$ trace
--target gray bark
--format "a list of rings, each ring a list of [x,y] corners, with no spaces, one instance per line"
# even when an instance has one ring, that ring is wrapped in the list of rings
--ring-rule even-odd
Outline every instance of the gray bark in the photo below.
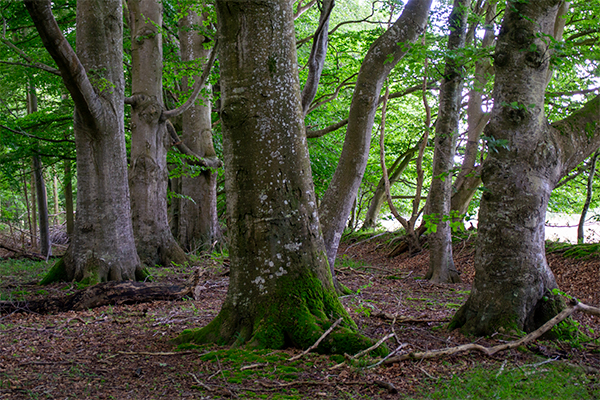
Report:
[[[162,6],[157,0],[129,0],[128,4],[132,46],[132,97],[127,101],[132,105],[131,124],[132,131],[129,182],[131,194],[131,207],[133,228],[137,250],[141,260],[146,266],[180,264],[187,262],[187,257],[174,239],[168,224],[167,209],[167,195],[168,173],[166,158],[167,151],[172,142],[166,127],[166,120],[163,115],[162,84],[162,36],[158,28],[162,23]]]
[[[74,230],[74,218],[73,195],[72,183],[71,164],[71,160],[63,159],[64,167],[64,191],[65,201],[66,223],[66,233],[70,238]]]
[[[367,229],[374,228],[375,226],[382,207],[385,200],[385,181],[383,177],[379,181],[368,207],[363,225],[361,229]],[[397,182],[417,151],[419,146],[415,146],[415,147],[408,149],[405,153],[398,157],[390,169],[391,173],[389,176],[389,183],[392,185]]]
[[[549,194],[561,177],[574,168],[600,146],[600,95],[589,101],[582,109],[563,120],[550,125],[544,115],[544,98],[551,50],[545,37],[553,34],[556,16],[561,4],[560,0],[546,0],[525,3],[512,3],[507,7],[494,58],[496,73],[492,114],[486,130],[486,136],[508,141],[507,148],[497,148],[497,152],[490,152],[483,165],[482,180],[486,190],[481,200],[478,239],[475,256],[476,273],[471,294],[465,305],[455,315],[452,325],[474,334],[490,334],[500,329],[533,330],[557,313],[562,304],[548,292],[557,287],[545,257],[544,226]]]
[[[198,176],[177,178],[179,193],[186,197],[173,202],[177,216],[175,228],[175,234],[182,247],[188,251],[203,250],[211,250],[221,238],[221,231],[218,223],[217,208],[217,172],[209,168],[204,168]],[[181,141],[193,152],[201,157],[212,158],[216,157],[212,138],[211,119],[211,96],[201,98],[190,107],[182,116],[182,130]],[[206,16],[198,15],[194,10],[190,10],[179,22],[179,35],[182,61],[204,60],[208,57],[209,51],[204,48],[205,37],[198,33],[195,26],[201,26]],[[183,83],[184,88],[192,86],[186,77]],[[198,81],[199,76],[193,78]]]
[[[301,108],[291,4],[287,0],[255,1],[230,1],[218,0],[217,4],[220,50],[223,136],[231,267],[229,290],[219,315],[206,327],[197,332],[185,332],[179,341],[209,342],[214,341],[274,348],[290,346],[307,348],[322,332],[321,324],[328,324],[341,317],[346,330],[355,328],[335,294],[321,236]],[[337,332],[325,341],[335,347]]]
[[[453,263],[451,229],[449,222],[452,188],[452,172],[457,141],[461,94],[464,69],[463,62],[460,57],[450,55],[446,57],[446,63],[444,75],[440,91],[439,107],[437,120],[433,164],[433,175],[428,198],[428,208],[429,216],[436,221],[437,229],[429,236],[430,252],[430,258],[429,269],[425,278],[437,283],[453,283],[460,282],[460,278]],[[455,0],[452,12],[449,18],[449,27],[450,31],[447,48],[449,52],[455,52],[463,48],[465,44],[467,20],[471,0]]]
[[[41,160],[39,155],[34,155],[33,160],[37,202],[39,221],[40,243],[40,252],[47,260],[52,254],[49,226],[49,218],[47,198],[45,182],[43,176],[43,170]]]
[[[431,0],[411,0],[406,5],[402,14],[390,29],[374,42],[361,65],[350,108],[348,126],[339,164],[319,208],[319,214],[329,263],[337,290],[341,289],[335,280],[334,265],[339,243],[364,173],[370,147],[373,123],[383,83],[391,70],[407,52],[409,48],[406,44],[413,43],[424,29],[431,4]]]
[[[584,229],[586,216],[591,202],[593,191],[593,184],[596,167],[596,164],[599,153],[597,150],[592,157],[590,161],[590,166],[586,190],[586,199],[583,207],[581,212],[580,219],[578,224],[577,239],[578,244],[584,243]]]
[[[124,81],[122,63],[122,4],[120,0],[85,1],[77,3],[77,56],[65,39],[52,14],[50,1],[26,0],[25,4],[35,24],[44,45],[58,66],[63,80],[75,103],[74,127],[77,156],[78,188],[76,221],[71,245],[64,259],[67,280],[85,280],[91,283],[109,280],[131,280],[141,276],[141,266],[135,247],[131,220],[124,131],[123,97]]]

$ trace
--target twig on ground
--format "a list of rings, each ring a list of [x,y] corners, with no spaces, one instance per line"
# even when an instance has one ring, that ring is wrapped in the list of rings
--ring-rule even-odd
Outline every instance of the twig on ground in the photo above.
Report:
[[[343,319],[344,318],[339,318],[330,328],[326,330],[316,342],[303,352],[300,354],[290,358],[288,361],[294,361],[302,357],[307,354],[318,346],[324,338],[328,335],[340,324]]]
[[[255,363],[257,364],[253,364],[241,367],[240,370],[241,371],[247,370],[250,369],[258,368],[268,366],[268,363]]]
[[[196,351],[191,351],[169,352],[133,352],[121,351],[117,351],[118,354],[127,355],[135,355],[156,356],[162,356],[183,355],[195,353],[199,353]]]
[[[398,393],[398,391],[392,383],[378,380],[374,380],[374,383],[378,386],[387,390],[388,390],[389,393],[396,394]]]
[[[395,336],[395,333],[390,333],[382,338],[372,346],[366,349],[361,351],[353,356],[349,357],[348,356],[348,360],[354,360],[373,350],[377,349],[379,347],[387,340]],[[346,361],[343,362],[329,368],[331,370],[333,370],[345,365]]]
[[[581,311],[588,314],[600,316],[600,308],[593,307],[582,303],[576,303],[572,302],[567,308],[536,330],[530,333],[519,340],[495,346],[490,348],[472,343],[444,349],[421,352],[413,352],[399,356],[390,358],[385,361],[385,365],[395,363],[409,359],[421,360],[425,359],[434,358],[475,350],[490,356],[501,351],[512,349],[535,340],[551,329],[556,325],[568,317],[576,311]]]
[[[501,367],[496,375],[496,378],[498,378],[502,373],[503,372],[507,362],[507,360],[504,360],[503,365],[502,363]]]

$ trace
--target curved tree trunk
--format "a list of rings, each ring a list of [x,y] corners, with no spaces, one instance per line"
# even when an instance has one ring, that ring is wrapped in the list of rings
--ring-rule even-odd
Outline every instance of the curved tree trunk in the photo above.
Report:
[[[162,36],[159,29],[162,23],[162,7],[157,0],[128,0],[129,17],[132,43],[132,99],[127,101],[132,105],[131,126],[132,130],[129,178],[129,185],[131,193],[131,208],[133,228],[137,250],[142,263],[148,266],[160,265],[168,267],[172,263],[182,264],[187,261],[187,256],[175,241],[168,224],[167,211],[167,195],[168,173],[166,158],[167,149],[172,144],[166,128],[166,121],[163,117],[162,82]]]
[[[428,198],[428,213],[436,222],[436,230],[430,234],[429,242],[430,246],[430,258],[429,269],[424,278],[437,283],[453,283],[460,282],[460,278],[453,263],[451,229],[449,222],[452,190],[452,171],[458,134],[463,68],[461,58],[456,56],[446,56],[446,63],[443,81],[441,86],[438,116],[436,124],[436,131],[433,164],[433,175]],[[449,18],[449,28],[450,32],[447,47],[449,52],[455,52],[464,47],[465,43],[467,19],[471,0],[455,0],[452,12]]]
[[[356,327],[337,298],[328,266],[319,224],[301,108],[291,4],[289,1],[275,0],[242,2],[217,0],[217,13],[219,30],[224,148],[231,268],[229,289],[220,313],[209,325],[197,331],[185,331],[178,341],[213,342],[273,348],[293,347],[308,348],[335,321],[341,318],[343,327],[329,335],[318,349],[322,351],[350,353],[367,345],[368,341],[354,332]]]
[[[546,262],[544,235],[546,209],[551,191],[560,178],[591,154],[600,144],[600,95],[588,102],[584,108],[564,120],[549,125],[544,116],[544,98],[551,50],[547,38],[553,34],[556,17],[561,2],[557,0],[545,0],[535,2],[513,3],[507,8],[495,53],[496,79],[494,89],[494,105],[490,121],[486,129],[486,136],[506,141],[506,147],[500,147],[489,154],[484,164],[482,178],[486,191],[482,197],[479,215],[478,244],[475,255],[476,274],[471,294],[465,305],[456,313],[451,325],[473,334],[490,334],[498,330],[511,329],[531,331],[556,314],[563,305],[549,292],[556,287],[555,279]]]
[[[424,29],[432,0],[410,0],[406,5],[402,14],[390,29],[374,42],[361,65],[350,108],[348,126],[340,160],[333,177],[319,208],[319,212],[328,260],[337,290],[341,290],[334,273],[334,265],[339,243],[348,219],[349,214],[364,174],[370,147],[373,123],[383,83],[391,70],[407,52],[410,47],[406,45],[414,42]]]
[[[587,186],[586,200],[582,209],[578,225],[577,238],[578,245],[584,243],[584,233],[585,221],[588,210],[591,202],[593,191],[593,184],[596,167],[596,164],[599,153],[597,150],[592,157],[590,161],[590,165]]]
[[[45,283],[56,277],[92,283],[109,280],[132,280],[143,275],[135,246],[131,221],[124,129],[123,97],[124,81],[122,63],[122,4],[121,0],[86,1],[77,3],[77,56],[62,34],[52,14],[50,1],[26,0],[25,4],[39,32],[44,45],[59,67],[63,80],[75,103],[74,129],[77,155],[77,213],[72,242],[65,256],[45,278]]]
[[[177,224],[175,230],[178,241],[186,251],[205,250],[211,250],[221,238],[221,231],[218,223],[217,206],[217,172],[206,167],[197,177],[180,177],[178,182],[180,192],[184,197],[176,201]],[[182,115],[182,131],[181,140],[195,153],[201,157],[216,157],[213,142],[211,124],[211,97],[202,97]],[[187,62],[197,60],[205,60],[210,52],[204,48],[205,37],[196,30],[206,18],[189,9],[186,14],[179,22],[179,33],[182,61]],[[188,78],[184,78],[184,87],[191,87]],[[200,77],[195,75],[196,81]]]
[[[383,204],[385,200],[385,179],[382,177],[379,182],[374,193],[373,197],[370,202],[366,214],[364,222],[361,228],[362,230],[373,228],[376,226],[377,219],[380,213]],[[417,151],[419,146],[415,146],[415,147],[408,149],[405,153],[398,157],[390,169],[392,172],[389,177],[390,186],[397,182]]]

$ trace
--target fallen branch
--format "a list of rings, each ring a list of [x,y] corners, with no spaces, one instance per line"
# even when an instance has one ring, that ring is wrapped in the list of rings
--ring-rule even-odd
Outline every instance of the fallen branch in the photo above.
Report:
[[[427,319],[419,318],[408,316],[398,316],[383,312],[379,312],[381,313],[376,313],[371,315],[372,317],[387,320],[395,320],[395,322],[406,323],[420,323],[441,322],[446,322],[450,320],[450,317],[439,319]]]
[[[366,349],[361,351],[353,356],[349,357],[347,357],[349,361],[354,360],[366,354],[371,351],[376,349],[382,345],[385,341],[395,336],[395,333],[390,333],[382,338],[372,346]],[[345,360],[344,362],[338,364],[328,369],[332,370],[336,369],[346,364]]]
[[[302,357],[307,354],[318,346],[324,338],[332,332],[335,327],[337,327],[343,319],[344,318],[340,318],[327,330],[326,330],[316,342],[303,352],[300,354],[290,358],[288,361],[294,361]]]
[[[564,320],[576,311],[580,311],[592,315],[600,316],[600,308],[593,307],[585,304],[573,301],[570,305],[557,315],[539,328],[518,340],[488,348],[484,346],[472,343],[449,348],[422,352],[413,352],[394,357],[389,358],[383,363],[387,365],[400,362],[409,359],[420,360],[441,357],[476,350],[490,356],[502,351],[516,348],[532,341],[540,337],[551,329],[556,325]]]

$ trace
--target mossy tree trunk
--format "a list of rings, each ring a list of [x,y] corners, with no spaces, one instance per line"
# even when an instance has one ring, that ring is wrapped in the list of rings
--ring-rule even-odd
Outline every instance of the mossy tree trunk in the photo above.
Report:
[[[124,82],[122,58],[123,13],[121,0],[83,1],[77,3],[77,55],[65,39],[52,14],[50,1],[28,0],[25,4],[32,18],[44,45],[60,69],[62,78],[75,104],[74,128],[77,156],[77,214],[72,241],[66,255],[47,276],[46,282],[57,277],[93,283],[110,280],[132,280],[141,275],[141,267],[135,246],[131,221],[124,128],[123,98]]]
[[[356,327],[339,301],[331,277],[319,224],[301,107],[291,3],[286,0],[237,1],[217,0],[217,10],[220,51],[223,131],[231,269],[229,290],[219,315],[207,326],[199,330],[185,332],[177,339],[181,342],[239,344],[247,343],[257,347],[280,348],[291,346],[302,348],[310,347],[336,319],[343,318],[342,327],[330,335],[319,348],[323,351],[349,353],[366,346],[369,341],[356,333]]]
[[[128,0],[129,20],[132,39],[132,97],[126,100],[132,107],[131,127],[132,131],[129,180],[133,229],[137,250],[141,260],[147,266],[161,265],[169,266],[173,263],[181,264],[187,261],[187,256],[175,240],[169,227],[167,213],[167,195],[168,173],[166,155],[172,142],[166,127],[166,119],[163,114],[162,83],[162,36],[159,29],[162,23],[162,7],[158,0]]]
[[[449,28],[448,51],[456,53],[447,56],[444,74],[440,90],[438,115],[436,125],[435,145],[433,163],[433,175],[428,198],[428,214],[435,222],[438,228],[429,236],[430,252],[430,258],[429,269],[424,278],[437,283],[454,283],[461,281],[453,262],[451,228],[449,223],[452,189],[452,172],[458,134],[461,94],[464,69],[463,65],[464,61],[457,52],[464,48],[466,35],[467,18],[470,6],[470,0],[455,0],[452,12],[449,18]]]
[[[594,97],[581,109],[563,120],[549,124],[544,115],[544,96],[552,51],[546,38],[553,35],[558,10],[561,5],[559,0],[545,0],[533,2],[510,2],[506,10],[494,57],[496,76],[493,95],[494,103],[489,124],[485,131],[486,135],[502,145],[490,152],[483,166],[482,179],[485,189],[480,208],[478,242],[475,255],[475,278],[471,294],[465,305],[456,314],[451,325],[473,334],[491,334],[500,329],[513,329],[531,331],[560,311],[560,302],[547,293],[558,286],[545,258],[544,225],[549,196],[556,183],[567,173],[595,151],[600,144],[600,96]]]
[[[342,152],[336,171],[319,207],[319,212],[328,259],[337,290],[341,292],[342,288],[337,283],[333,269],[341,237],[346,226],[350,212],[364,174],[369,154],[373,125],[383,83],[392,69],[407,53],[413,43],[424,30],[431,4],[431,0],[410,0],[406,4],[400,17],[386,32],[373,43],[363,61],[358,75],[349,112],[348,126]]]

